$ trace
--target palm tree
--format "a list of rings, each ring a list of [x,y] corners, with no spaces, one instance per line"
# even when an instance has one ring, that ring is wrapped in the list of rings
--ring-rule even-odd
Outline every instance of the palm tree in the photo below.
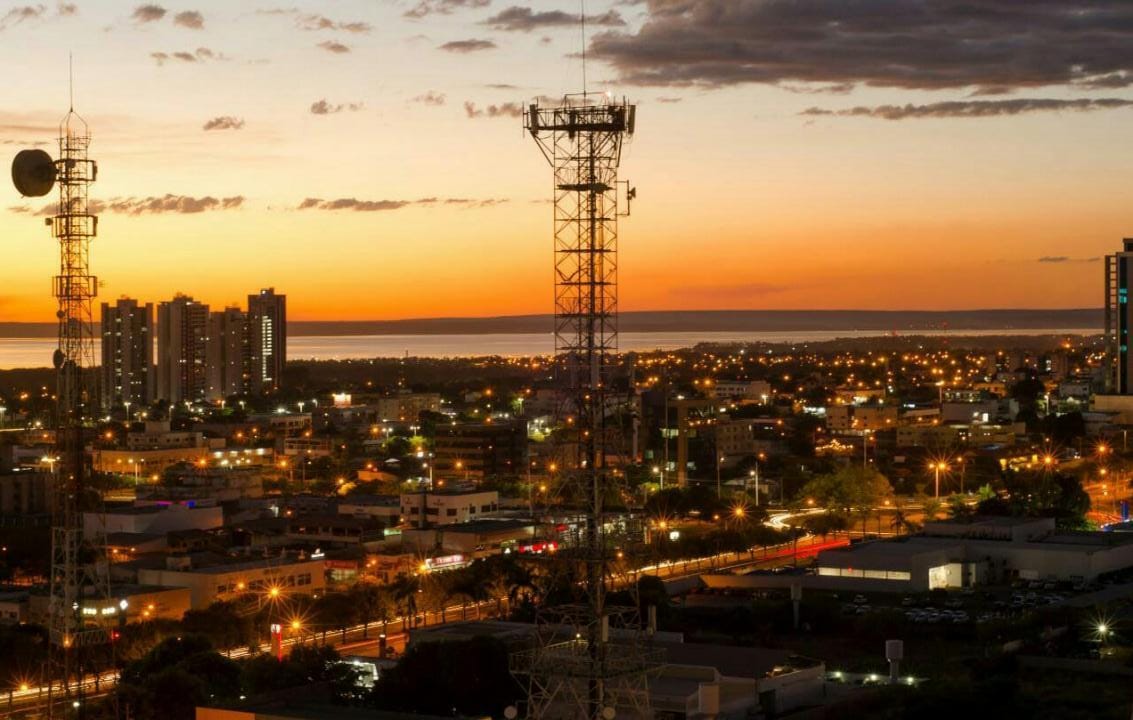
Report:
[[[402,619],[403,630],[416,625],[417,605],[417,595],[419,591],[419,582],[417,577],[400,574],[393,584],[393,595]]]

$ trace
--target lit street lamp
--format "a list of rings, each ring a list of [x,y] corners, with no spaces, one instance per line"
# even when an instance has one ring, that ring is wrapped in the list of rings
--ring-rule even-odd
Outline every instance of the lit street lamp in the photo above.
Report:
[[[948,468],[948,466],[945,462],[942,461],[930,463],[930,469],[934,470],[935,480],[935,498],[939,500],[940,494],[940,473],[943,469],[945,472]]]

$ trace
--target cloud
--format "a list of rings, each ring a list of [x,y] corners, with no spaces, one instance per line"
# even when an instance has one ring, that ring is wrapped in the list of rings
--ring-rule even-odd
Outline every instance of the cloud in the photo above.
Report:
[[[496,105],[488,105],[482,108],[470,101],[466,101],[463,106],[467,117],[472,118],[489,117],[487,118],[506,117],[510,117],[514,118],[521,117],[523,113],[523,107],[520,103],[509,102]]]
[[[867,2],[827,0],[647,0],[644,21],[635,31],[608,31],[592,37],[590,54],[613,65],[621,82],[648,85],[696,85],[714,87],[751,83],[857,84],[910,89],[983,88],[1000,92],[1048,86],[1125,87],[1133,83],[1133,3],[1110,0],[1030,0],[1021,3],[996,0],[874,0]]]
[[[334,200],[324,200],[316,198],[307,198],[299,205],[298,209],[303,210],[308,209],[331,210],[351,210],[361,212],[371,212],[395,210],[411,205],[411,201],[397,200],[380,200],[374,201],[360,200],[353,198],[342,198]]]
[[[330,104],[326,99],[321,99],[311,104],[309,109],[311,114],[320,115],[334,114],[346,111],[354,112],[362,110],[364,107],[363,103]]]
[[[495,42],[489,40],[475,39],[452,41],[443,44],[438,48],[449,52],[462,53],[467,53],[494,49],[498,47]]]
[[[579,24],[580,15],[560,10],[542,11],[537,12],[528,7],[512,6],[484,21],[484,24],[499,30],[529,32],[536,29],[561,26],[575,26]],[[611,10],[603,14],[586,16],[586,25],[609,27],[623,26],[627,24],[617,11]],[[652,0],[656,3],[671,3],[673,0]],[[729,3],[736,0],[724,0]]]
[[[307,198],[298,205],[297,210],[323,210],[330,211],[347,210],[359,212],[377,212],[397,210],[412,206],[432,206],[440,203],[449,206],[462,206],[468,208],[484,208],[506,203],[508,199],[498,198],[480,199],[427,197],[414,200],[360,200],[353,198],[344,198],[329,200],[318,198]]]
[[[44,14],[46,10],[43,5],[27,6],[16,6],[7,11],[4,15],[0,16],[0,30],[7,29],[5,28],[31,20],[35,20],[41,18]]]
[[[1047,264],[1074,263],[1088,263],[1099,262],[1101,258],[1099,257],[1073,258],[1068,256],[1045,256],[1038,258],[1037,262]]]
[[[153,4],[147,4],[136,7],[131,16],[137,23],[147,23],[159,21],[164,18],[167,13],[166,9],[160,6]]]
[[[172,52],[154,52],[150,53],[150,57],[160,66],[168,62],[175,61],[189,63],[212,61],[223,61],[229,59],[224,54],[204,47],[200,47],[193,52],[182,51]]]
[[[319,43],[317,46],[329,52],[337,54],[349,53],[351,48],[339,42],[327,40]]]
[[[455,10],[465,8],[480,8],[488,6],[491,0],[420,0],[415,6],[404,13],[405,18],[420,19],[432,14],[450,14]]]
[[[361,21],[352,21],[346,22],[336,21],[321,15],[313,14],[303,14],[296,19],[296,25],[301,29],[309,31],[338,30],[353,33],[368,33],[373,29],[369,23]]]
[[[440,106],[445,104],[446,100],[446,95],[442,93],[438,93],[431,90],[423,94],[417,96],[412,99],[412,102],[433,106]]]
[[[870,107],[860,106],[847,109],[835,110],[812,107],[800,112],[805,116],[867,117],[894,120],[929,118],[976,118],[1000,116],[1011,116],[1028,113],[1058,111],[1087,112],[1133,106],[1133,100],[1111,98],[1081,99],[1019,98],[1021,99],[948,101],[919,105],[885,105]]]
[[[170,194],[160,196],[136,197],[116,197],[106,201],[91,200],[89,206],[93,214],[111,213],[135,216],[150,214],[195,214],[210,211],[238,209],[244,205],[245,196],[236,196],[220,198],[210,196],[198,197]],[[53,203],[40,209],[36,214],[47,216],[53,215],[57,210],[57,204]]]
[[[204,16],[198,11],[184,11],[176,14],[173,21],[174,25],[182,26],[189,29],[200,30],[204,28]]]
[[[78,8],[76,4],[70,3],[59,3],[57,6],[57,14],[60,16],[73,16],[78,14]]]
[[[754,282],[730,285],[709,285],[684,287],[670,291],[673,295],[679,295],[686,299],[694,298],[700,300],[708,300],[722,302],[742,302],[799,289],[800,288],[771,283]]]
[[[218,116],[208,121],[204,124],[202,129],[206,131],[219,130],[238,130],[244,128],[245,122],[242,118],[238,118],[231,116]]]
[[[656,100],[658,103],[667,104],[673,104],[682,102],[683,98],[677,97],[657,97]]]

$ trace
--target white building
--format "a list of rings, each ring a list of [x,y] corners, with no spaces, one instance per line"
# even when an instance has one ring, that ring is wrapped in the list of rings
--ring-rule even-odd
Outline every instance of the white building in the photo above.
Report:
[[[321,559],[266,558],[236,562],[225,562],[197,567],[190,556],[167,557],[165,567],[152,568],[138,567],[137,580],[140,584],[168,587],[184,587],[190,589],[190,604],[192,609],[204,608],[216,601],[231,600],[250,595],[258,596],[266,603],[295,594],[309,595],[322,593],[325,588],[325,561]]]
[[[400,497],[401,517],[410,525],[421,527],[428,525],[442,525],[467,522],[485,517],[498,511],[499,497],[497,491],[430,491],[418,493],[403,493]]]
[[[160,534],[188,529],[207,530],[223,526],[223,509],[218,506],[203,507],[179,504],[151,505],[108,509],[102,513],[84,512],[84,535],[88,538],[101,533]]]

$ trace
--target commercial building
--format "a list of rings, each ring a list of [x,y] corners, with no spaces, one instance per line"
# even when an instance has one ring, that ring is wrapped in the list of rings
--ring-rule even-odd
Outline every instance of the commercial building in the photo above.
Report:
[[[401,534],[403,545],[422,551],[436,551],[459,554],[465,559],[469,560],[513,550],[535,537],[535,525],[532,521],[510,520],[494,520],[490,519],[413,529],[404,529]]]
[[[248,391],[258,394],[273,392],[281,386],[286,358],[286,295],[276,295],[273,287],[248,296],[247,329],[249,364]]]
[[[464,523],[484,517],[498,511],[499,501],[498,491],[473,491],[454,490],[450,491],[428,491],[416,493],[402,493],[400,497],[400,515],[408,525],[418,527]]]
[[[208,399],[217,400],[247,392],[250,367],[250,349],[246,314],[237,307],[228,307],[221,311],[211,313],[209,321],[208,368]]]
[[[760,380],[743,381],[717,380],[708,388],[707,395],[713,398],[739,400],[746,403],[765,402],[772,396],[772,389],[770,383]]]
[[[1130,284],[1133,278],[1133,238],[1125,238],[1123,242],[1123,251],[1105,256],[1105,340],[1109,355],[1110,371],[1108,382],[1108,393],[1118,395],[1133,395],[1133,357],[1129,353],[1130,329],[1133,324],[1133,308],[1129,301]]]
[[[140,560],[113,566],[119,573],[134,569],[139,584],[189,588],[191,609],[201,609],[219,600],[231,600],[250,594],[261,596],[266,603],[277,596],[321,594],[325,588],[325,564],[323,559],[301,559],[280,557],[245,560],[200,553],[197,554]]]
[[[154,400],[156,375],[153,361],[154,329],[154,308],[151,302],[141,305],[135,300],[123,297],[113,304],[101,303],[101,346],[100,391],[102,406],[106,408],[127,404],[138,406],[148,405]]]
[[[190,506],[186,504],[158,505],[154,504],[107,509],[99,513],[84,512],[84,533],[88,538],[97,533],[124,533],[142,535],[163,534],[168,532],[192,529],[205,530],[222,527],[223,523],[223,509],[218,506]]]
[[[1053,518],[978,517],[973,519],[925,523],[923,534],[894,540],[872,542],[819,553],[817,560],[817,579],[821,587],[884,591],[925,591],[940,588],[957,588],[1015,580],[1091,581],[1103,574],[1133,567],[1133,535],[1103,532],[1057,532]]]
[[[438,426],[434,443],[435,471],[446,476],[460,478],[519,473],[525,469],[527,440],[525,423],[513,421],[478,423],[458,423]]]
[[[185,295],[178,294],[173,300],[160,303],[157,310],[157,397],[172,402],[197,401],[205,398],[208,384],[208,331],[209,307]]]
[[[55,480],[53,474],[30,469],[15,469],[7,472],[0,468],[0,517],[9,516],[25,517],[37,514],[51,513]]]

